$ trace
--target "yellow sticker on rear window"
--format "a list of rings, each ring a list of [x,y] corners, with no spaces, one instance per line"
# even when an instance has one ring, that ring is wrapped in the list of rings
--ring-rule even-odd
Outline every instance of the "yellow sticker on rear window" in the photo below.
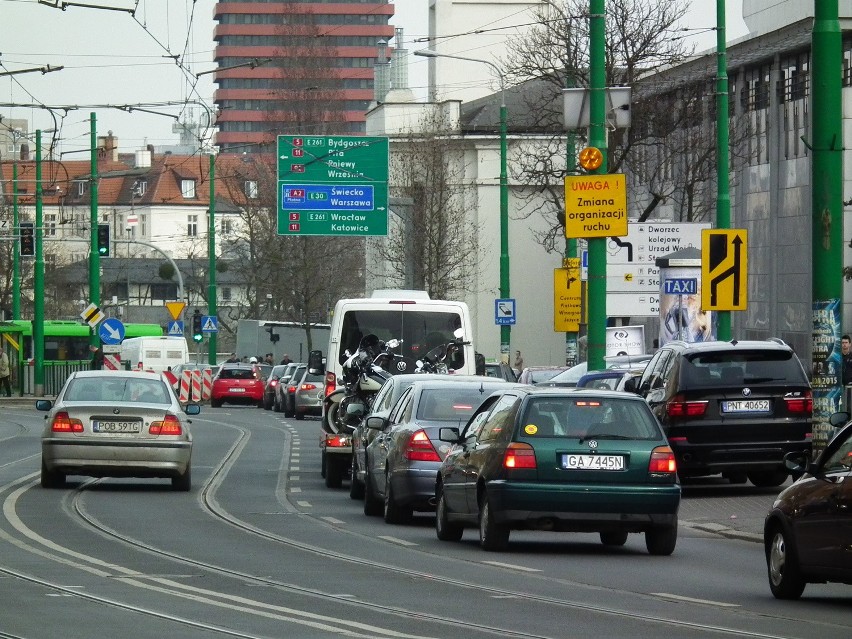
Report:
[[[538,429],[536,425],[533,424],[529,424],[525,426],[524,430],[525,434],[529,435],[533,435],[537,434]]]

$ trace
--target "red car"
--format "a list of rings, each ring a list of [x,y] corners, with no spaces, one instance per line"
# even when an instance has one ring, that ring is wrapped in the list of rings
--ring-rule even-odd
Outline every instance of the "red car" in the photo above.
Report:
[[[264,380],[260,370],[253,364],[225,363],[221,367],[217,375],[213,380],[211,396],[211,407],[219,407],[225,402],[235,404],[253,404],[263,407],[264,385]]]

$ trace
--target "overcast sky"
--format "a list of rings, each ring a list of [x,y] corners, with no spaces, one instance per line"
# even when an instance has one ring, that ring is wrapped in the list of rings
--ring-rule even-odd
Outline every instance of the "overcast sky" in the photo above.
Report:
[[[139,0],[135,17],[126,12],[69,7],[64,11],[39,4],[37,0],[0,0],[0,73],[34,68],[64,66],[64,70],[44,74],[37,72],[0,77],[0,116],[29,119],[31,131],[54,129],[54,121],[47,110],[37,106],[9,108],[6,103],[74,107],[57,118],[66,159],[85,159],[86,155],[74,152],[89,147],[89,113],[96,111],[99,136],[111,129],[119,138],[120,150],[127,152],[142,148],[147,144],[174,144],[179,138],[172,130],[173,118],[137,111],[130,113],[97,105],[163,104],[143,108],[177,115],[181,107],[166,105],[196,99],[212,107],[213,73],[197,79],[192,75],[213,69],[213,0]],[[427,36],[425,15],[429,0],[396,0],[393,24],[405,29],[405,46],[410,52],[426,46],[416,39]],[[685,27],[709,30],[694,37],[701,50],[715,46],[715,1],[695,0]],[[742,0],[725,0],[729,41],[746,34],[741,17]],[[410,55],[409,83],[419,97],[425,96],[425,60]],[[78,0],[83,3],[128,8],[137,4],[136,0]],[[202,117],[203,107],[195,107],[196,118]],[[478,25],[461,25],[466,33]],[[483,25],[490,21],[484,15]]]

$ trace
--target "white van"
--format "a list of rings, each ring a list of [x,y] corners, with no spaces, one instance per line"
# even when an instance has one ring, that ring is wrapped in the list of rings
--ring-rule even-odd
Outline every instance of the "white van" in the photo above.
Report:
[[[467,304],[459,301],[432,300],[425,291],[383,289],[375,291],[370,298],[342,299],[336,303],[331,323],[329,345],[326,354],[326,394],[341,383],[342,367],[348,356],[345,352],[355,353],[362,337],[373,333],[381,340],[402,339],[399,353],[403,359],[395,361],[397,369],[391,373],[411,373],[415,371],[416,363],[431,348],[454,341],[454,331],[461,328],[467,343],[448,366],[458,374],[472,375],[476,372],[472,322]]]
[[[165,336],[145,336],[124,339],[121,344],[121,359],[123,364],[129,364],[130,370],[151,370],[157,372],[165,372],[168,368],[187,363],[189,359],[188,346],[185,337]]]

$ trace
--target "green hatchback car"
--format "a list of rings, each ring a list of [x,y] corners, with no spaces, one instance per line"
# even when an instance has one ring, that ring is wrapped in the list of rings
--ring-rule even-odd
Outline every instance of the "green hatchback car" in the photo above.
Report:
[[[602,544],[614,546],[625,545],[629,533],[644,533],[646,548],[651,555],[670,555],[676,547],[681,492],[673,453],[658,422],[643,399],[628,393],[600,390],[545,387],[509,388],[490,395],[462,428],[441,428],[440,439],[453,445],[439,469],[436,481],[436,530],[439,540],[461,540],[465,526],[478,526],[481,546],[486,550],[505,550],[512,529],[599,533]]]

